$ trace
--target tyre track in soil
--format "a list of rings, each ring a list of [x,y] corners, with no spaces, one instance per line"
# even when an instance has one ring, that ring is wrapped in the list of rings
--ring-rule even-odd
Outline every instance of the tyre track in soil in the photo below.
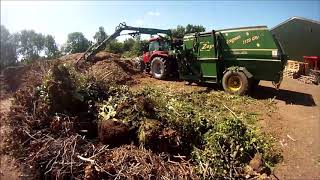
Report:
[[[264,119],[264,126],[267,132],[269,132],[276,137],[283,152],[283,161],[277,165],[274,172],[279,179],[316,179],[320,180],[320,86],[305,84],[293,79],[285,78],[278,91],[273,88],[270,82],[261,82],[259,87],[257,87],[253,96],[258,99],[263,99],[272,98],[276,96],[275,100],[277,104],[278,111],[270,118]]]

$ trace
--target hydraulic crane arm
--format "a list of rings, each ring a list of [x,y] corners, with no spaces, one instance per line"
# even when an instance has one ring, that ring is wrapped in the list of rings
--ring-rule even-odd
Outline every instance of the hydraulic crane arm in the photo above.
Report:
[[[101,42],[98,42],[94,44],[86,50],[82,57],[78,60],[82,59],[87,60],[91,58],[96,54],[112,40],[119,36],[122,31],[127,30],[132,31],[136,31],[128,34],[134,36],[136,35],[143,34],[148,34],[152,35],[160,33],[168,35],[171,39],[172,37],[171,32],[170,30],[166,30],[150,28],[145,28],[128,26],[124,23],[120,23],[115,29],[115,32],[111,35],[105,39]]]

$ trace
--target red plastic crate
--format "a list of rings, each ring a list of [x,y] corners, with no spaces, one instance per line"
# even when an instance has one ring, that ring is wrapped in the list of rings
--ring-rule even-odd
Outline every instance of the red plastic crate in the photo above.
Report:
[[[304,62],[308,63],[309,64],[311,69],[315,70],[319,70],[320,60],[320,56],[303,56],[304,60]]]

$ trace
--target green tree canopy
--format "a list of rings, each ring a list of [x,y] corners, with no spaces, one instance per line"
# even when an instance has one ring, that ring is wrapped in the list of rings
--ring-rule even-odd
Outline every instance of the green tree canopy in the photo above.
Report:
[[[185,34],[199,32],[204,32],[206,30],[204,26],[200,25],[194,25],[188,24],[185,29]]]
[[[136,41],[132,38],[128,38],[130,39],[126,39],[123,43],[123,51],[132,51],[135,43]]]
[[[181,25],[178,25],[177,28],[173,29],[171,29],[173,38],[179,38],[179,39],[184,37],[185,34],[199,32],[203,32],[205,31],[205,27],[201,25],[193,25],[189,24],[185,27]]]
[[[45,40],[44,35],[36,33],[34,30],[22,30],[21,32],[14,34],[16,43],[18,46],[18,52],[22,57],[23,55],[23,60],[33,60],[39,58],[40,56],[41,51],[44,49],[45,45]]]
[[[89,47],[91,43],[85,37],[81,32],[74,32],[69,34],[68,33],[68,38],[64,48],[65,53],[78,53],[86,51]]]
[[[107,35],[104,29],[104,27],[100,26],[98,32],[97,31],[93,37],[95,41],[96,42],[100,43],[105,39],[107,38]]]
[[[45,45],[44,43],[45,49],[45,53],[48,58],[53,58],[58,56],[59,55],[59,51],[56,43],[53,36],[52,35],[49,35],[45,36]]]
[[[185,27],[180,25],[178,25],[177,28],[173,29],[171,29],[173,38],[183,38],[185,34]]]
[[[107,51],[110,52],[118,54],[125,52],[123,50],[123,43],[122,43],[118,41],[116,40],[118,39],[115,39],[113,40],[109,43],[108,44],[106,48]]]
[[[17,62],[16,49],[16,45],[15,45],[13,36],[10,33],[5,27],[6,26],[1,25],[1,48],[0,65],[0,69],[1,69],[7,66],[15,64]]]

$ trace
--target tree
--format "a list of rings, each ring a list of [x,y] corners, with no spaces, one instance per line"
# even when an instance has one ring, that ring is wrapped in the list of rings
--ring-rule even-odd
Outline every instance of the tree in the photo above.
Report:
[[[109,43],[108,44],[106,48],[106,50],[112,53],[114,53],[119,54],[124,52],[123,49],[123,43],[119,42],[115,39],[113,40]]]
[[[0,69],[1,69],[7,66],[15,64],[17,61],[16,50],[16,46],[14,42],[13,36],[10,33],[5,27],[6,26],[1,25],[1,48],[0,65]]]
[[[132,38],[128,38],[130,39],[126,39],[123,43],[123,51],[132,51],[135,43],[136,41]]]
[[[93,37],[96,43],[100,43],[105,39],[107,38],[107,34],[105,32],[104,27],[100,26],[98,32],[97,31]]]
[[[149,43],[147,40],[142,40],[141,42],[140,37],[138,40],[137,38],[133,47],[133,54],[136,56],[138,56],[142,54],[145,47],[147,47]]]
[[[185,34],[185,27],[180,25],[178,25],[177,28],[173,29],[171,29],[173,38],[183,38]]]
[[[23,55],[23,60],[33,60],[39,58],[40,56],[41,51],[44,49],[45,41],[44,35],[36,33],[34,30],[23,30],[19,33],[16,33],[14,36],[15,41],[18,46],[18,52],[22,57]]]
[[[44,43],[45,49],[45,53],[48,58],[53,58],[58,56],[59,55],[59,51],[56,43],[53,36],[52,35],[48,35],[46,36],[45,37]]]
[[[185,34],[199,32],[203,32],[205,31],[205,27],[201,25],[194,25],[188,24],[186,27],[179,25],[175,29],[171,29],[172,34],[173,38],[179,38],[179,39],[183,38]]]
[[[67,53],[78,53],[86,51],[89,47],[91,43],[87,40],[81,32],[75,32],[68,34],[68,38],[64,48],[64,51]]]
[[[186,34],[191,33],[200,32],[204,32],[205,31],[205,27],[204,27],[201,25],[194,25],[188,24],[185,29],[185,32]]]

